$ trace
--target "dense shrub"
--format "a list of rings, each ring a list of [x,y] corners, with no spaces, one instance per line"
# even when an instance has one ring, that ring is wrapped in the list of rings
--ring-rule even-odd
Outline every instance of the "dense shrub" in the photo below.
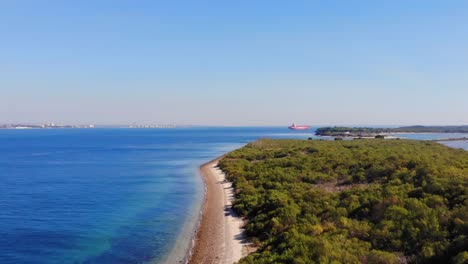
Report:
[[[258,251],[242,259],[240,263],[398,263],[402,262],[427,263],[462,263],[467,260],[468,239],[468,152],[449,148],[433,142],[402,140],[323,141],[278,140],[263,139],[252,143],[227,155],[219,164],[233,183],[236,190],[236,199],[233,206],[238,213],[246,218],[246,230],[259,247]]]

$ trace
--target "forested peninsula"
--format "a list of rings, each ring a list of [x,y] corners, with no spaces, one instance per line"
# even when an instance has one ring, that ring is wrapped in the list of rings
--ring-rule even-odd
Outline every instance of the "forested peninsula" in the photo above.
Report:
[[[460,149],[452,149],[434,142],[406,140],[382,140],[334,141],[278,140],[262,139],[230,153],[221,160],[219,165],[234,186],[236,196],[232,208],[246,220],[246,232],[258,247],[257,251],[242,259],[240,263],[438,263],[468,263],[468,152]]]
[[[325,136],[353,136],[372,135],[384,133],[468,133],[468,125],[464,126],[407,126],[395,128],[381,128],[359,127],[323,127],[316,129],[316,135]]]

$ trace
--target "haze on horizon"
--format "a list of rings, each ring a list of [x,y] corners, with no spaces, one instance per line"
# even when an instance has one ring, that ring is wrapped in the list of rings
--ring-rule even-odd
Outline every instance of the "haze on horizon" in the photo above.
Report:
[[[37,123],[49,122],[111,124],[148,123],[166,123],[212,125],[287,125],[293,122],[307,124],[411,125],[416,124],[452,125],[468,124],[468,16],[468,1],[303,1],[169,1],[25,1],[20,0],[0,2],[0,101],[0,123],[22,122]]]

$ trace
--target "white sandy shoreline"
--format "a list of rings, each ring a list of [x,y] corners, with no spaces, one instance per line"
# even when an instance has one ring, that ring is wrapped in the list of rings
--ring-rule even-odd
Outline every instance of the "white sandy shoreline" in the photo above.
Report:
[[[243,256],[247,255],[243,251],[246,239],[245,233],[242,227],[243,223],[242,219],[233,211],[232,207],[232,203],[234,199],[234,190],[231,182],[226,181],[225,174],[218,167],[217,169],[217,162],[212,168],[213,173],[216,177],[219,182],[223,182],[222,186],[224,191],[224,207],[225,221],[224,225],[225,229],[225,236],[224,261],[221,263],[231,264],[240,260]]]
[[[236,262],[248,254],[248,244],[243,228],[243,220],[237,216],[231,208],[234,197],[234,191],[231,183],[226,181],[225,174],[217,167],[219,158],[201,166],[200,170],[204,180],[206,190],[201,221],[197,233],[195,243],[189,263],[200,263],[207,264],[211,263],[222,264],[231,264]]]

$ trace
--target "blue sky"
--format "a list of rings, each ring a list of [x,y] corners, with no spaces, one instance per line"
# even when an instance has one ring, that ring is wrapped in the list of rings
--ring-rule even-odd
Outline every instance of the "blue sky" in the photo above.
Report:
[[[315,125],[356,124],[364,125],[449,124],[468,124],[468,1],[181,1],[8,1],[0,1],[0,123],[19,122],[47,122],[108,124],[141,123],[167,123],[217,125],[286,125],[293,122]]]

